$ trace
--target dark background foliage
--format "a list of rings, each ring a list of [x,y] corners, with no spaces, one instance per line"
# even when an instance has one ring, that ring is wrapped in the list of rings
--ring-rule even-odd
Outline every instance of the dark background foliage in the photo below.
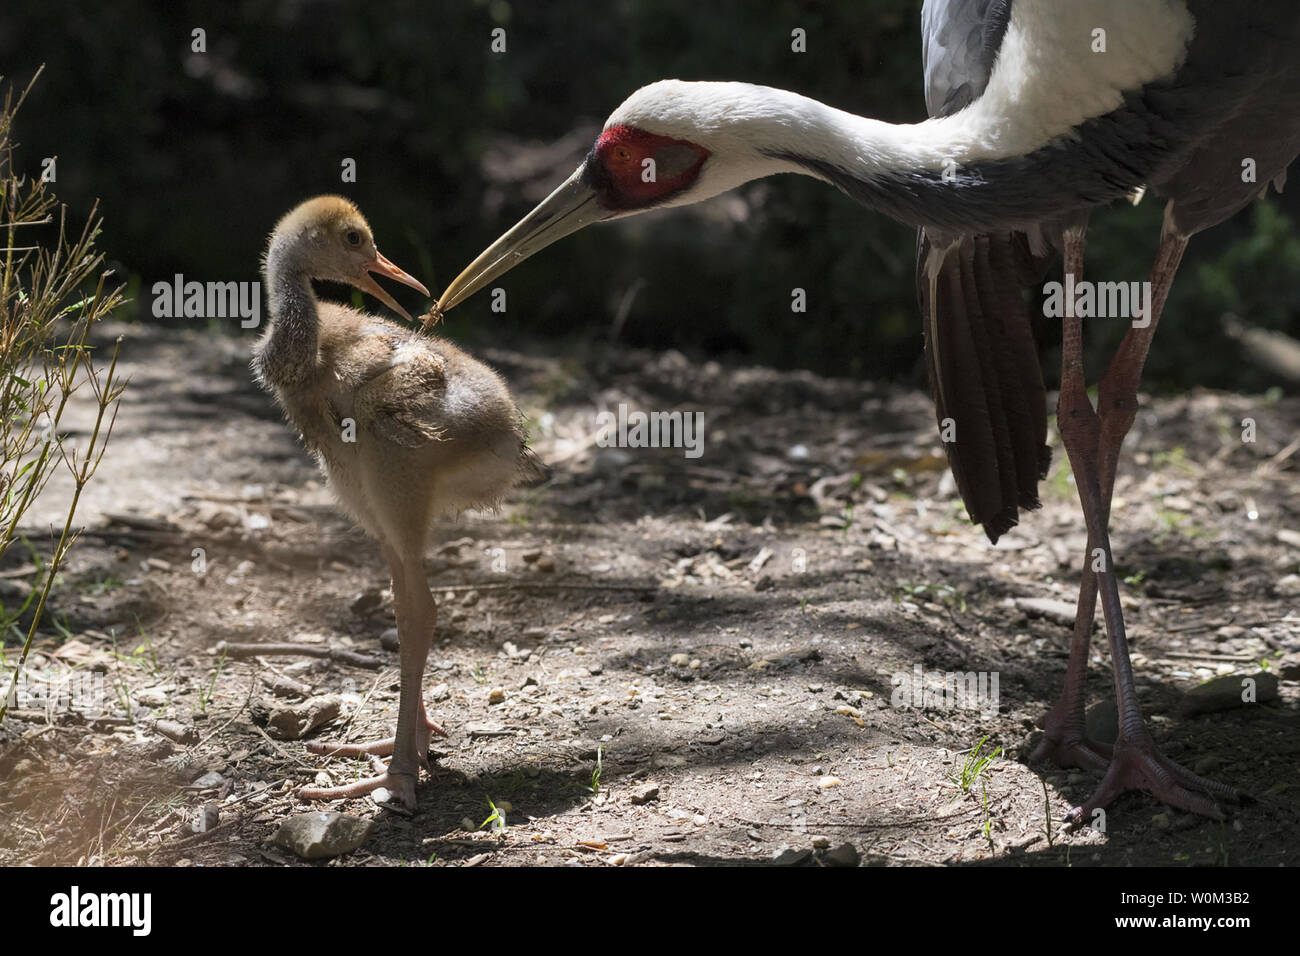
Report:
[[[280,214],[308,195],[335,191],[353,197],[366,212],[385,252],[436,291],[573,168],[604,117],[632,90],[658,78],[735,79],[786,87],[852,111],[899,123],[923,119],[917,0],[827,3],[672,0],[475,0],[398,4],[310,0],[233,0],[223,3],[76,3],[12,0],[0,7],[0,74],[23,85],[42,62],[47,69],[18,121],[22,165],[38,173],[41,156],[58,156],[57,193],[78,212],[99,198],[108,224],[103,244],[130,283],[136,317],[150,322],[150,286],[177,273],[199,280],[255,279],[265,237]],[[586,337],[838,374],[919,381],[920,328],[913,293],[913,233],[813,180],[781,176],[689,210],[671,210],[587,230],[542,253],[506,277],[509,311],[493,315],[483,294],[453,312],[450,332],[471,344],[568,344]],[[1255,326],[1300,334],[1300,254],[1294,195],[1271,199],[1194,242],[1152,360],[1147,384],[1156,389],[1205,384],[1250,390],[1281,383],[1246,360],[1221,330],[1222,315],[1232,312]],[[1098,214],[1089,236],[1091,278],[1144,279],[1158,235],[1161,205],[1151,201]],[[1121,326],[1093,330],[1094,373]],[[1059,336],[1045,319],[1039,331],[1046,361],[1052,364]],[[790,313],[791,288],[807,289],[808,313]],[[790,52],[792,28],[807,30],[808,53]],[[507,29],[507,53],[489,51],[490,31]],[[343,157],[357,160],[358,182],[339,181]],[[206,30],[207,53],[191,52],[191,30]]]

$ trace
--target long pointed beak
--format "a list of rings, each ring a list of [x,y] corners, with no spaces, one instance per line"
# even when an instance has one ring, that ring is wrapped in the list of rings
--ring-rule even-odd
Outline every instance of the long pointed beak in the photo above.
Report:
[[[390,308],[410,321],[412,317],[400,306],[392,296],[371,277],[370,272],[385,276],[419,291],[426,297],[430,296],[429,290],[420,282],[376,251],[376,257],[372,264],[367,265],[356,283],[357,287],[378,299]]]
[[[570,177],[518,223],[495,242],[458,275],[442,294],[437,305],[438,310],[445,312],[530,256],[558,240],[594,222],[607,218],[610,214],[598,205],[596,192],[581,181],[584,167],[579,167]]]

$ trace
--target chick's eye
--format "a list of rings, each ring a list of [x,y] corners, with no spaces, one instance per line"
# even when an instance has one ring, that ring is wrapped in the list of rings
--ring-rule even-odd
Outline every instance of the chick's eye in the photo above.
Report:
[[[349,230],[346,234],[346,239],[348,243],[354,246],[359,245],[360,241],[360,233],[356,230]]]
[[[629,149],[624,146],[617,146],[614,151],[614,156],[617,161],[621,163],[626,163],[630,161],[632,157]]]

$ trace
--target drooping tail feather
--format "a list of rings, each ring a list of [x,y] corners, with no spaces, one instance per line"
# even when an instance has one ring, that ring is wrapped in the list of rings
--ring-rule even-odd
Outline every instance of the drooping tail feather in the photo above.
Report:
[[[1046,397],[1028,313],[1022,297],[1024,287],[1041,276],[1047,257],[1032,254],[1024,234],[970,235],[941,251],[922,230],[918,233],[917,290],[925,327],[926,359],[941,434],[953,476],[972,521],[981,525],[992,543],[1018,522],[1019,511],[1039,507],[1037,487],[1050,465],[1050,451],[1046,444]]]

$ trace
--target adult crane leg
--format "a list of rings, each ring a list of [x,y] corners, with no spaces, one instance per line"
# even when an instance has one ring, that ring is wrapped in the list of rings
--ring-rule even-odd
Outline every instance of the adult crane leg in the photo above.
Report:
[[[421,768],[429,771],[428,752],[432,735],[447,736],[442,728],[427,717],[422,694],[423,672],[436,627],[436,605],[424,576],[422,548],[417,545],[400,553],[384,544],[383,551],[391,569],[399,635],[400,688],[397,726],[394,737],[361,744],[308,743],[309,752],[326,756],[370,756],[375,770],[375,775],[350,784],[326,788],[304,788],[297,794],[303,800],[331,800],[362,796],[382,787],[389,790],[396,800],[412,810],[416,808],[415,786]],[[377,757],[392,755],[387,767]]]
[[[1091,633],[1095,619],[1097,581],[1091,557],[1095,544],[1090,537],[1082,568],[1081,582],[1065,680],[1060,699],[1037,723],[1046,732],[1031,759],[1050,758],[1060,766],[1074,766],[1104,772],[1110,763],[1111,746],[1087,738],[1085,717],[1087,668]],[[1086,395],[1085,377],[1081,356],[1081,324],[1075,317],[1079,338],[1076,355],[1072,359],[1063,348],[1062,386],[1058,403],[1058,426],[1067,412],[1083,419],[1088,429],[1094,427],[1095,413]],[[1082,280],[1086,225],[1085,221],[1064,230],[1064,275],[1073,277],[1076,284]],[[1108,475],[1100,468],[1099,480],[1103,510],[1102,522],[1107,522],[1114,475],[1113,467]]]
[[[1103,781],[1091,797],[1068,815],[1071,823],[1088,822],[1097,809],[1104,807],[1126,790],[1140,789],[1175,807],[1215,818],[1223,818],[1216,799],[1240,799],[1239,790],[1196,775],[1158,753],[1138,706],[1108,531],[1109,504],[1119,452],[1136,415],[1138,386],[1150,343],[1189,238],[1174,231],[1167,216],[1152,276],[1151,311],[1143,327],[1131,327],[1102,380],[1097,411],[1092,409],[1083,384],[1081,320],[1065,318],[1063,341],[1063,382],[1057,419],[1074,473],[1088,528],[1089,562],[1099,591],[1109,639],[1120,728]]]

